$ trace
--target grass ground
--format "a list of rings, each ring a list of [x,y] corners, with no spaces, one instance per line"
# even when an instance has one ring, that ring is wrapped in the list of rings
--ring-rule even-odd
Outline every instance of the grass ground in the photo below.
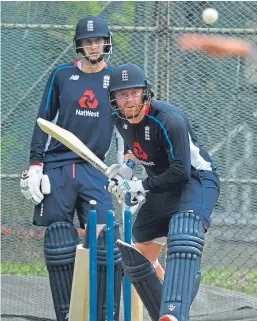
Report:
[[[231,267],[226,269],[222,268],[218,269],[202,269],[202,279],[201,283],[206,285],[210,285],[237,291],[252,295],[257,297],[257,269],[247,269],[239,270],[235,268]],[[12,263],[5,260],[1,265],[1,274],[10,274],[24,276],[46,276],[48,275],[46,267],[44,264],[37,264],[33,265]]]

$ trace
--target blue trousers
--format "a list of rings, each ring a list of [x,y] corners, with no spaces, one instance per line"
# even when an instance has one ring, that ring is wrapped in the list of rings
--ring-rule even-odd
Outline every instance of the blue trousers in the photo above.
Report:
[[[81,228],[84,228],[84,224],[86,224],[88,219],[89,203],[90,200],[96,200],[97,204],[96,209],[98,214],[97,219],[98,224],[106,224],[106,214],[107,210],[113,209],[112,198],[110,193],[104,189],[104,185],[106,185],[107,179],[104,175],[88,163],[73,163],[52,169],[46,170],[45,174],[49,176],[51,187],[51,192],[49,195],[45,195],[43,202],[37,206],[35,208],[33,220],[33,224],[40,226],[48,226],[52,223],[57,222],[66,222],[73,223],[75,209],[77,213]]]
[[[217,172],[192,170],[191,179],[186,183],[179,186],[174,186],[170,191],[157,193],[146,192],[146,201],[140,209],[137,215],[133,228],[133,234],[137,242],[146,242],[162,236],[167,236],[171,217],[178,212],[191,210],[200,217],[205,229],[207,230],[211,222],[211,215],[215,204],[219,196],[220,186],[219,176],[215,173]]]

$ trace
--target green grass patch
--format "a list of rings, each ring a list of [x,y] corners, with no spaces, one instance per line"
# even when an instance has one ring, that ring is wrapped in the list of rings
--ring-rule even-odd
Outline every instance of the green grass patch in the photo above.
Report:
[[[239,270],[235,268],[219,269],[208,269],[204,268],[206,269],[202,269],[202,273],[201,284],[215,286],[228,289],[237,291],[252,295],[257,297],[257,269],[245,269]],[[37,264],[33,265],[13,263],[8,261],[4,261],[1,265],[1,274],[17,275],[22,276],[48,276],[47,267],[43,264]]]
[[[1,264],[1,274],[6,274],[24,276],[48,276],[47,267],[43,264],[34,264],[36,265],[23,264],[13,263],[6,261]]]
[[[235,268],[229,268],[225,269],[219,268],[221,269],[203,269],[202,274],[201,283],[206,285],[210,285],[224,288],[241,292],[252,295],[257,296],[257,269],[245,269],[239,270]]]

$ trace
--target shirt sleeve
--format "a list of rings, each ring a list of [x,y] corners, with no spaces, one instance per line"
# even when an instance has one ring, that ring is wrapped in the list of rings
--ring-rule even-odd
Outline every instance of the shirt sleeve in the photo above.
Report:
[[[51,121],[56,117],[59,107],[59,91],[56,74],[56,69],[51,74],[49,78],[45,87],[38,114],[36,118],[42,118]],[[30,156],[29,160],[30,164],[39,163],[43,162],[44,153],[48,135],[42,131],[36,121],[34,128],[30,148]]]
[[[149,190],[155,192],[159,192],[170,189],[176,184],[180,184],[184,183],[189,180],[191,173],[190,145],[189,140],[188,131],[186,123],[183,117],[178,114],[172,113],[164,113],[161,118],[157,121],[160,128],[159,137],[156,137],[159,141],[161,148],[166,151],[169,162],[169,168],[161,174],[156,176],[148,177],[143,181],[143,185],[145,190]]]

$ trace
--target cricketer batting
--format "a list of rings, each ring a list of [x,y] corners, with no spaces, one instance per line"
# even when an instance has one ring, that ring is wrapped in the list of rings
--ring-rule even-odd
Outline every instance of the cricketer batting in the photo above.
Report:
[[[156,321],[188,321],[190,307],[198,291],[200,282],[200,267],[204,244],[204,236],[211,223],[211,215],[215,204],[219,196],[220,184],[215,164],[204,147],[199,141],[186,116],[182,110],[164,101],[152,100],[153,94],[150,83],[144,72],[139,66],[131,64],[124,64],[115,68],[111,75],[109,89],[110,102],[113,109],[113,118],[116,126],[124,139],[127,152],[131,159],[135,159],[143,165],[148,176],[142,180],[124,180],[119,175],[118,171],[113,180],[109,180],[108,190],[120,200],[124,198],[125,192],[131,192],[131,199],[139,193],[145,195],[146,201],[139,210],[133,228],[133,234],[136,241],[135,247],[118,240],[117,243],[122,255],[124,271],[138,292],[152,319]],[[165,274],[158,261],[158,256],[167,242],[167,258]]]

